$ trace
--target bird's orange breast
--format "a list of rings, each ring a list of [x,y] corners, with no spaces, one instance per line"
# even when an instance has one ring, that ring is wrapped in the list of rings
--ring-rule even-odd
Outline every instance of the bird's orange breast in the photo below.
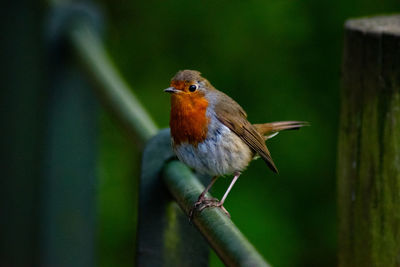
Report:
[[[178,145],[182,143],[188,143],[197,147],[197,145],[205,140],[207,135],[209,119],[206,115],[206,111],[208,106],[208,102],[206,98],[199,93],[189,94],[182,93],[182,94],[171,95],[171,113],[170,122],[171,134],[174,140],[174,144]]]

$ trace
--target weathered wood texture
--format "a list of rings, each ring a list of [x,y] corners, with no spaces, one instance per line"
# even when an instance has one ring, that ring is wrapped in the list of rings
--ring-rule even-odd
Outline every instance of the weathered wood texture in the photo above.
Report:
[[[339,266],[400,266],[400,16],[386,16],[354,20],[349,20],[345,25],[345,31],[342,88],[341,97],[341,118],[339,135],[338,156],[339,259]]]

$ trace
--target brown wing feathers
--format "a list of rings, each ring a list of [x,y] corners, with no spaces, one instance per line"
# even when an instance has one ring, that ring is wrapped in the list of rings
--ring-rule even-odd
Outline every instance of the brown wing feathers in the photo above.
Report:
[[[223,102],[216,104],[215,109],[216,114],[219,120],[226,126],[235,133],[255,152],[260,155],[267,164],[271,170],[277,173],[278,171],[272,159],[269,151],[265,144],[263,136],[259,133],[255,127],[248,122],[246,118],[246,114],[242,108],[235,101],[229,97],[225,95]],[[224,93],[218,92],[222,94]]]

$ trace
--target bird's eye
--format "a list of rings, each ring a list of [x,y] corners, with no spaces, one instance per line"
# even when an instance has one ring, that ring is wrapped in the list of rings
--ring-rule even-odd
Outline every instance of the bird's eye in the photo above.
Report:
[[[198,85],[194,84],[189,86],[189,91],[192,92],[196,91],[198,89]]]

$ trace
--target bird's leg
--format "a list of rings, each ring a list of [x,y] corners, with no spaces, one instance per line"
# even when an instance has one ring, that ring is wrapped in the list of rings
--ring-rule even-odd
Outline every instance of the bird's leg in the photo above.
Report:
[[[230,216],[230,215],[228,211],[223,207],[223,203],[224,203],[227,197],[233,186],[241,174],[240,172],[235,172],[234,177],[232,181],[222,198],[220,202],[214,201],[209,203],[205,203],[199,210],[199,212],[206,208],[211,207],[220,207],[229,218]]]
[[[218,176],[214,176],[209,184],[201,194],[199,195],[198,199],[194,204],[189,213],[190,220],[193,217],[194,211],[196,208],[203,204],[208,203],[215,201],[219,201],[218,200],[214,198],[208,199],[205,198],[206,193],[209,191],[215,182],[217,180]]]
[[[205,196],[206,194],[211,188],[215,182],[217,180],[218,176],[214,176],[209,184],[205,189],[200,195],[197,201],[194,205],[194,206],[198,206],[202,204],[204,202],[206,202],[210,200],[215,200],[213,199],[206,199]]]

